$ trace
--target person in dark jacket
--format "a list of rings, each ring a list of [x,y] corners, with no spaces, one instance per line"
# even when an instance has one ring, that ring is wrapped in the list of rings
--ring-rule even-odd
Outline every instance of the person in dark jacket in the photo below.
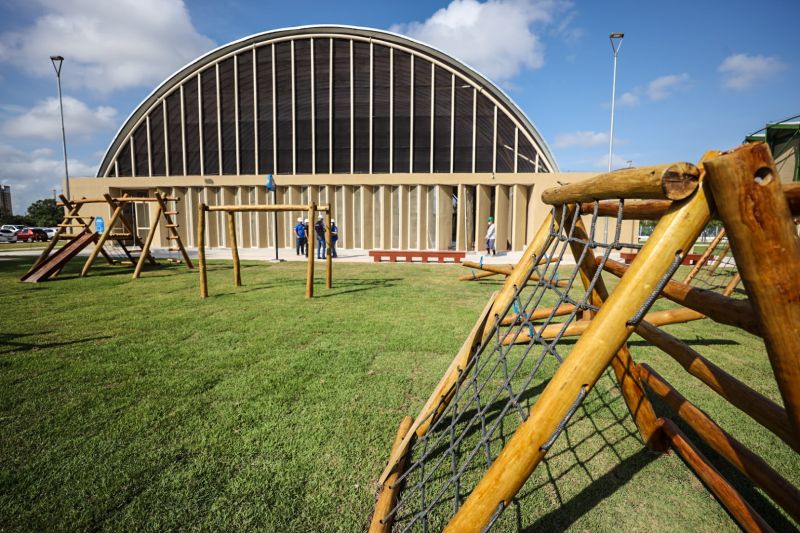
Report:
[[[337,240],[338,242],[338,227],[334,219],[331,219],[331,229],[330,227],[331,235],[331,248],[330,252],[333,258],[337,258],[336,245]]]
[[[296,255],[300,255],[304,253],[307,245],[307,236],[306,228],[301,217],[297,218],[297,224],[295,225],[294,230],[296,238]]]
[[[317,259],[326,259],[326,228],[323,219],[323,215],[319,215],[314,227],[317,241]]]

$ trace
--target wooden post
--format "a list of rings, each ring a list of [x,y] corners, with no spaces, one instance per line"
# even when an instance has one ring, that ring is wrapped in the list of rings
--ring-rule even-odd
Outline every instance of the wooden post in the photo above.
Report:
[[[800,438],[800,352],[797,348],[800,329],[800,241],[786,199],[781,188],[779,175],[767,145],[763,143],[751,143],[708,162],[708,178],[720,217],[725,227],[738,270],[760,322],[767,351],[785,407],[796,436]]]
[[[699,271],[706,263],[716,247],[725,234],[724,227],[712,241],[701,256],[701,257],[683,281],[684,284],[689,284]]]
[[[315,254],[312,249],[308,249],[307,272],[307,279],[305,297],[309,299],[313,298],[314,270],[314,262]],[[312,202],[308,207],[308,213],[309,225],[314,224],[316,213],[316,204]]]
[[[107,239],[114,225],[121,214],[123,209],[123,205],[115,203],[109,194],[105,194],[104,196],[109,204],[114,210],[106,229],[100,236],[84,265],[80,274],[81,278],[87,276],[88,272]]]
[[[332,255],[331,251],[332,239],[331,229],[332,213],[332,204],[329,203],[326,215],[326,231],[325,235],[327,252],[326,253],[326,288],[332,288]],[[366,191],[362,191],[362,194],[366,194]]]
[[[207,204],[201,203],[198,206],[197,238],[198,248],[198,265],[200,277],[200,294],[201,298],[208,298],[207,273],[205,251],[205,236],[206,232],[205,227],[205,216],[207,208]]]
[[[241,285],[240,262],[236,238],[235,215],[231,210],[226,212],[227,217],[228,235],[229,244],[231,249],[234,274],[234,287],[240,287]]]
[[[730,244],[726,244],[720,252],[716,259],[714,263],[709,270],[708,274],[712,276],[724,259],[730,251]]]
[[[59,226],[57,232],[30,268],[26,274],[30,274],[34,269],[47,259],[57,243],[65,232],[66,228]],[[72,217],[77,216],[82,204],[72,204],[64,195],[60,195],[61,201],[68,210],[68,214],[62,219],[62,224],[66,223]]]
[[[369,529],[369,533],[387,533],[391,531],[391,527],[393,520],[393,516],[387,520],[383,520],[387,513],[389,513],[395,504],[400,485],[395,483],[398,477],[402,475],[405,465],[406,453],[404,451],[396,468],[387,478],[383,483],[374,510],[371,522]],[[413,420],[410,416],[406,416],[402,420],[398,428],[394,443],[390,453],[390,457],[395,455],[404,437],[411,432],[410,430]]]
[[[162,209],[160,204],[152,220],[151,225],[145,240],[144,247],[143,247],[132,278],[135,279],[139,278],[145,261],[150,252],[150,247],[161,217]]]
[[[672,446],[690,467],[731,514],[738,524],[747,532],[773,532],[772,528],[763,519],[741,496],[719,472],[715,469],[704,455],[694,446],[670,419],[661,419],[664,432],[670,439]]]
[[[709,417],[684,397],[656,372],[645,363],[637,366],[639,376],[656,395],[673,409],[700,437],[707,444],[739,471],[748,477],[760,487],[788,513],[796,520],[800,521],[800,492],[759,456],[723,430]]]
[[[501,502],[508,505],[546,453],[542,447],[565,418],[576,399],[587,389],[591,389],[633,331],[636,325],[627,323],[637,315],[674,261],[688,250],[710,219],[711,215],[705,187],[700,187],[695,194],[683,201],[675,202],[660,221],[628,272],[590,323],[585,333],[581,336],[531,409],[528,417],[518,428],[448,525],[445,531],[480,531],[489,521]]]

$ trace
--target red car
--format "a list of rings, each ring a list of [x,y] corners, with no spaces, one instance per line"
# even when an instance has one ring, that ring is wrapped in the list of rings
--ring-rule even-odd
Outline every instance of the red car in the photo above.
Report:
[[[42,229],[38,228],[24,228],[17,233],[17,240],[20,242],[35,242],[37,241],[44,242],[48,240],[47,234]]]

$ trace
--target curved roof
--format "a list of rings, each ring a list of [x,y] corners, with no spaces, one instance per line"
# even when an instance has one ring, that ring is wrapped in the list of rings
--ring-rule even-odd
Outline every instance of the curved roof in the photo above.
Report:
[[[507,116],[512,121],[514,130],[512,151],[510,137],[506,134],[504,148],[513,152],[515,161],[524,159],[532,166],[534,153],[536,161],[534,170],[542,172],[558,172],[558,166],[548,146],[536,128],[521,109],[498,87],[475,70],[437,49],[413,39],[386,31],[359,27],[331,25],[317,25],[281,29],[257,34],[229,43],[209,52],[183,67],[170,76],[149,95],[130,115],[116,134],[106,152],[98,171],[98,177],[122,175],[116,165],[117,160],[124,160],[126,165],[128,156],[122,149],[130,150],[131,175],[164,175],[153,171],[153,156],[150,151],[156,140],[151,138],[151,130],[158,143],[163,139],[166,146],[163,151],[168,161],[164,165],[166,175],[178,175],[187,174],[186,163],[186,117],[183,105],[184,101],[183,86],[196,77],[198,92],[203,92],[200,82],[200,73],[215,65],[217,66],[217,94],[216,105],[221,108],[219,64],[228,59],[234,58],[233,64],[237,62],[236,58],[244,52],[253,51],[253,84],[257,84],[256,77],[256,49],[284,42],[313,39],[331,39],[331,67],[333,67],[333,39],[344,39],[353,42],[367,42],[371,45],[383,45],[393,50],[399,50],[412,56],[412,70],[414,65],[413,58],[421,58],[436,66],[432,71],[431,85],[433,85],[433,70],[443,69],[452,74],[452,103],[454,107],[456,80],[475,89],[475,94],[487,98],[496,108],[494,123],[494,150],[498,150],[499,143],[497,129],[497,113]],[[171,95],[175,96],[180,92],[180,111],[178,117],[183,138],[183,172],[169,172],[169,142],[170,144],[169,121],[168,117],[166,100]],[[133,146],[144,146],[147,153],[149,173],[136,172],[137,165],[135,161],[134,152],[141,149]],[[517,150],[519,136],[519,143],[530,143],[533,149],[527,158],[522,152],[522,146]],[[222,141],[223,131],[218,124],[219,128],[217,133],[220,146],[219,155],[221,160],[223,154]],[[239,174],[239,135],[236,134],[236,169]],[[202,114],[207,113],[201,109],[199,143],[203,144],[203,119]],[[431,131],[431,173],[433,170],[433,132]],[[138,127],[141,138],[146,140],[139,141],[133,136]],[[150,124],[151,118],[160,122],[155,129]],[[475,121],[475,113],[473,110],[473,130],[479,129]],[[259,172],[258,154],[256,156],[255,173]],[[433,96],[431,96],[431,116],[440,111],[433,112]],[[350,121],[352,130],[352,89],[351,85],[351,114]],[[235,98],[237,114],[239,98],[238,92]],[[223,166],[220,160],[217,164],[221,175]],[[475,136],[473,132],[473,153],[476,149]],[[294,44],[292,44],[292,65],[294,65]],[[254,151],[258,151],[257,131]],[[264,168],[260,173],[270,172],[272,168]],[[453,157],[451,148],[451,158],[450,171],[453,171],[452,161]],[[351,68],[353,49],[351,44],[350,53]],[[473,172],[475,169],[475,156],[473,155]],[[370,114],[372,111],[372,95],[370,101]],[[456,129],[451,121],[450,131]],[[162,113],[159,107],[163,107],[163,123],[161,119]],[[293,165],[291,173],[304,173],[295,171]],[[273,63],[273,89],[275,75]],[[292,74],[292,87],[294,87],[294,74]],[[329,120],[333,122],[333,110]],[[431,118],[431,130],[433,129],[433,118]],[[449,141],[453,144],[452,132]],[[202,160],[202,145],[199,150]],[[352,84],[352,70],[349,76]],[[517,170],[516,161],[512,167]],[[217,118],[221,116],[217,108]],[[373,165],[370,160],[370,173]],[[238,117],[235,122],[238,129]],[[159,130],[163,124],[163,133]],[[312,75],[312,92],[313,90],[313,72]],[[331,88],[331,99],[334,92]],[[370,159],[372,148],[370,143]],[[275,160],[278,158],[276,149]],[[412,115],[412,130],[414,119]],[[253,122],[260,120],[256,117]],[[412,138],[412,152],[414,142]],[[296,142],[293,136],[292,143]]]

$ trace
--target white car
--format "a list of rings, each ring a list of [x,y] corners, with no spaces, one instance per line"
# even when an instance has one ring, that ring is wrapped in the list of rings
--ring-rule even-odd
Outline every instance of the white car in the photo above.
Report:
[[[53,239],[58,230],[58,228],[42,228],[43,230],[47,235],[48,239]]]
[[[12,231],[15,235],[21,230],[25,228],[25,226],[23,225],[19,225],[8,224],[0,226],[0,229]]]
[[[16,232],[9,229],[0,229],[0,243],[16,243],[17,241]]]

